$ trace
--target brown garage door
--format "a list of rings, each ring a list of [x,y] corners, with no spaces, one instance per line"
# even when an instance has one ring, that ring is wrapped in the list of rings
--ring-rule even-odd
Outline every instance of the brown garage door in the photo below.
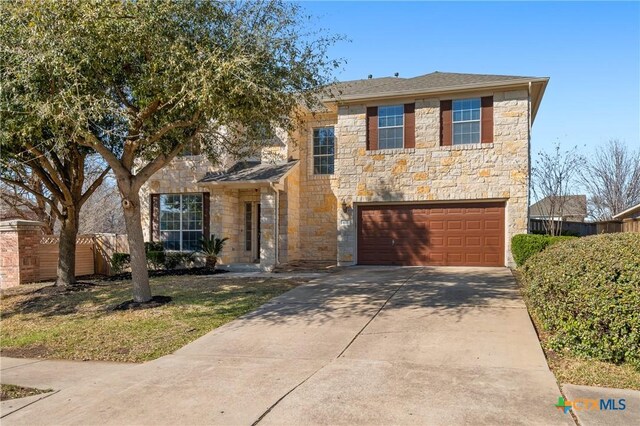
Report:
[[[504,266],[504,203],[487,203],[476,203],[413,205],[358,206],[358,263],[373,265],[446,265],[469,266]]]

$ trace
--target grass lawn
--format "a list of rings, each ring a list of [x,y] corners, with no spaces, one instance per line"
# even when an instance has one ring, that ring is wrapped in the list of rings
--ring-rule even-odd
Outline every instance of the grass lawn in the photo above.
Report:
[[[541,324],[532,314],[531,316],[550,368],[554,374],[559,384],[566,384],[583,385],[640,390],[640,371],[629,365],[624,364],[620,365],[602,361],[582,358],[567,352],[557,352],[549,348],[547,344],[548,337],[544,331]],[[520,273],[514,270],[514,275],[522,288]]]
[[[17,385],[1,384],[0,387],[0,401],[10,400],[11,399],[22,398],[39,394],[49,392],[52,390],[43,390],[18,386]]]
[[[208,276],[168,276],[151,278],[152,294],[170,296],[174,299],[168,304],[149,309],[118,311],[112,307],[132,298],[130,281],[100,282],[79,291],[61,291],[40,285],[25,286],[3,292],[0,304],[2,315],[0,319],[0,346],[2,355],[17,357],[37,357],[59,359],[118,361],[123,362],[141,362],[168,354],[210,331],[260,306],[270,299],[295,287],[305,280],[274,278],[234,278],[226,274]]]

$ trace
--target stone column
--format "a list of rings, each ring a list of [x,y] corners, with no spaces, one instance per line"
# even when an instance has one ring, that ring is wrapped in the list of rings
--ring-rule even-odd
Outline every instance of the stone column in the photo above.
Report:
[[[0,287],[5,288],[14,287],[26,283],[37,281],[39,269],[38,250],[44,224],[42,222],[25,220],[12,220],[0,222]]]
[[[260,227],[261,225],[260,250],[260,266],[263,271],[272,271],[276,264],[275,226],[276,212],[276,194],[274,190],[270,188],[262,188],[260,198],[261,208]]]

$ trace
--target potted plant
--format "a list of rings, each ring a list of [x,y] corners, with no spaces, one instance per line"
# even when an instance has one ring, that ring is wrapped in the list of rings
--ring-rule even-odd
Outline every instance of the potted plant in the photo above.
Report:
[[[205,266],[208,268],[215,269],[216,264],[218,260],[220,254],[228,238],[223,238],[221,239],[212,234],[208,239],[202,239],[202,246],[201,251],[205,256]]]

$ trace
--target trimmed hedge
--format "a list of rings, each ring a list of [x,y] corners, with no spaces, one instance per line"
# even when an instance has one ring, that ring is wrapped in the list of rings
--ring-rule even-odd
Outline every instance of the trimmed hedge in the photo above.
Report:
[[[521,266],[532,256],[542,251],[547,247],[561,241],[577,237],[565,236],[556,236],[532,234],[518,234],[513,237],[511,243],[511,251],[517,266]]]
[[[640,369],[640,233],[620,233],[585,237],[552,246],[530,258],[521,270],[525,296],[532,314],[549,334],[546,345],[555,350],[568,350],[575,354],[614,363],[628,363]]]

